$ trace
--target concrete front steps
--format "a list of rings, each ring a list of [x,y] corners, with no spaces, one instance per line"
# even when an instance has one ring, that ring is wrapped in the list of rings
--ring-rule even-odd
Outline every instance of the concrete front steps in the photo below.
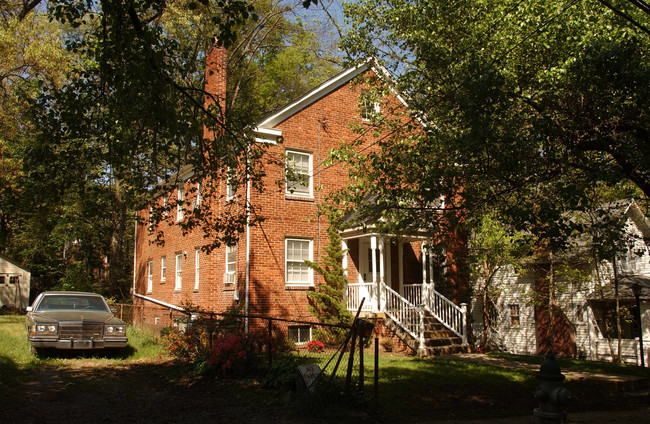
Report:
[[[388,315],[384,320],[384,325],[398,336],[412,351],[420,356],[425,357],[454,354],[459,353],[466,353],[470,352],[469,346],[462,346],[462,339],[448,329],[435,318],[429,315],[424,317],[424,349],[419,348],[420,342],[404,330],[393,320]]]

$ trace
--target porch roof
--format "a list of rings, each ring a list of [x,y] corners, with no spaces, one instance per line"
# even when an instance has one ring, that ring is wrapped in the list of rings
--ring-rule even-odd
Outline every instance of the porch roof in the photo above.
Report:
[[[650,299],[650,277],[648,276],[635,274],[627,274],[619,277],[619,295],[621,299],[634,299],[634,297],[631,289],[632,285],[637,284],[641,285],[641,293],[640,298],[645,299]],[[602,294],[600,290],[593,292],[588,295],[588,299],[593,301],[604,300],[614,300],[615,298],[614,286],[612,282],[603,288]]]
[[[422,231],[418,232],[413,232],[406,234],[388,233],[382,232],[374,226],[365,226],[345,229],[340,232],[341,238],[345,241],[373,236],[408,241],[422,241],[434,236],[429,232]]]
[[[388,238],[407,240],[423,240],[436,236],[429,230],[418,228],[412,228],[398,233],[394,231],[390,232],[381,229],[381,224],[387,222],[379,208],[374,208],[370,214],[363,216],[356,209],[348,212],[344,215],[341,222],[343,228],[341,232],[341,236],[343,240],[348,240],[373,236],[378,236]],[[368,195],[363,202],[364,205],[376,205],[378,201],[378,196],[374,195]]]

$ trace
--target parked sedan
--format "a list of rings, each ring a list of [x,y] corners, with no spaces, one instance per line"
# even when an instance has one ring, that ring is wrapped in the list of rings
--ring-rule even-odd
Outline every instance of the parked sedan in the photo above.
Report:
[[[32,306],[27,308],[27,317],[26,324],[31,350],[35,352],[37,348],[74,349],[87,349],[120,348],[126,346],[127,342],[126,331],[126,324],[115,316],[102,296],[98,294],[81,292],[44,292],[37,297]]]

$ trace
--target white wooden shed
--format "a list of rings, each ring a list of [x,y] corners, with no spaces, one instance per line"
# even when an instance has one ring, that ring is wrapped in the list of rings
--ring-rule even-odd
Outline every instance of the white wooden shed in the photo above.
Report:
[[[5,256],[0,253],[0,307],[13,307],[21,309],[25,309],[29,304],[31,277],[31,273],[16,262]]]

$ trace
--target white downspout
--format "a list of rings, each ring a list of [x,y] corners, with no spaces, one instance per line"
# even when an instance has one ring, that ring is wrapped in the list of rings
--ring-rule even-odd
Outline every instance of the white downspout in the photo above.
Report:
[[[250,176],[247,171],[246,205],[246,235],[245,280],[245,333],[248,334],[249,328],[249,321],[248,317],[249,313],[249,298],[250,276],[250,211],[251,189]]]

